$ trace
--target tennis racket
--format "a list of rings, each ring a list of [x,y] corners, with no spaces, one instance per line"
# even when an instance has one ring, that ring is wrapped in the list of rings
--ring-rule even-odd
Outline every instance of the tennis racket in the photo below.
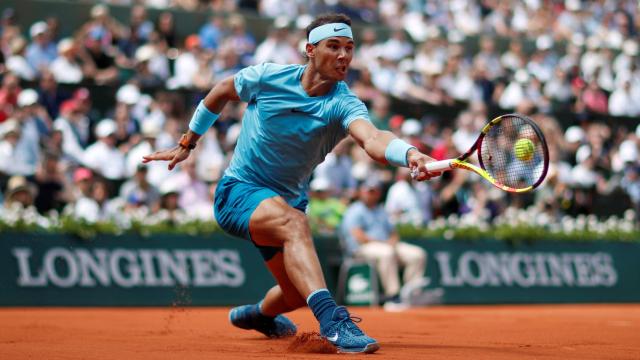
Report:
[[[549,159],[548,147],[543,133],[533,120],[520,114],[508,114],[497,117],[484,126],[478,138],[468,151],[456,158],[427,163],[425,168],[430,172],[438,172],[456,169],[468,170],[476,173],[501,190],[514,193],[521,193],[533,190],[542,183],[548,171]],[[476,151],[479,166],[473,164],[468,161]],[[418,169],[412,169],[412,177],[417,177]]]

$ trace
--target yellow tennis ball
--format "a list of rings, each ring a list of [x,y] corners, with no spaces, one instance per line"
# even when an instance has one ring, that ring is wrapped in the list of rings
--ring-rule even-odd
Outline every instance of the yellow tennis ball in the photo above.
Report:
[[[532,159],[535,151],[535,147],[532,141],[523,137],[516,142],[514,147],[516,158],[522,161],[528,161]]]

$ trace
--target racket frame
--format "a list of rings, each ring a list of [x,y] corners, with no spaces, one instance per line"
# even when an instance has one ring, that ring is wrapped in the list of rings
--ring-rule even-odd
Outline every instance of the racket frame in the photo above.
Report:
[[[523,115],[511,113],[499,116],[495,118],[485,125],[481,131],[480,135],[468,151],[454,159],[449,159],[428,163],[425,165],[428,172],[440,172],[458,168],[468,170],[476,173],[498,188],[505,191],[515,193],[522,193],[531,191],[539,186],[544,180],[548,172],[549,156],[546,140],[542,132],[534,121]],[[530,125],[534,130],[540,141],[540,145],[543,151],[543,171],[541,175],[535,183],[525,188],[513,188],[500,183],[489,174],[482,160],[482,143],[486,135],[492,127],[498,124],[505,118],[510,116],[520,118]],[[478,154],[479,167],[467,161],[476,150]]]

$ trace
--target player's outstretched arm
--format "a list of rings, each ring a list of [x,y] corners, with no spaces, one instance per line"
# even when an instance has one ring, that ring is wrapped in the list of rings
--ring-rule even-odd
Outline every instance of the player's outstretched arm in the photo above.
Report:
[[[425,164],[436,160],[420,152],[414,147],[412,147],[396,137],[392,132],[379,130],[368,121],[361,119],[356,119],[349,126],[349,133],[354,139],[367,153],[370,157],[379,162],[384,163],[389,163],[399,166],[405,166],[419,171],[416,180],[423,181],[435,176],[439,176],[441,173],[428,172],[425,167]]]
[[[199,105],[194,114],[189,125],[189,130],[182,137],[175,148],[158,151],[143,157],[143,163],[159,160],[164,161],[170,161],[168,167],[170,171],[180,162],[187,158],[199,139],[211,126],[228,101],[236,101],[240,100],[235,89],[233,77],[228,77],[214,86]]]

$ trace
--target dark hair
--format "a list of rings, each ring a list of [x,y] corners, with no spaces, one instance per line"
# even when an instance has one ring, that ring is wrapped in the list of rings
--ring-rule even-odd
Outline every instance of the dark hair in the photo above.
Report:
[[[323,14],[319,16],[308,25],[306,29],[306,35],[308,39],[310,33],[313,29],[322,25],[333,23],[343,23],[351,26],[351,19],[347,15],[340,13],[341,14],[333,13],[326,13],[328,14]]]

